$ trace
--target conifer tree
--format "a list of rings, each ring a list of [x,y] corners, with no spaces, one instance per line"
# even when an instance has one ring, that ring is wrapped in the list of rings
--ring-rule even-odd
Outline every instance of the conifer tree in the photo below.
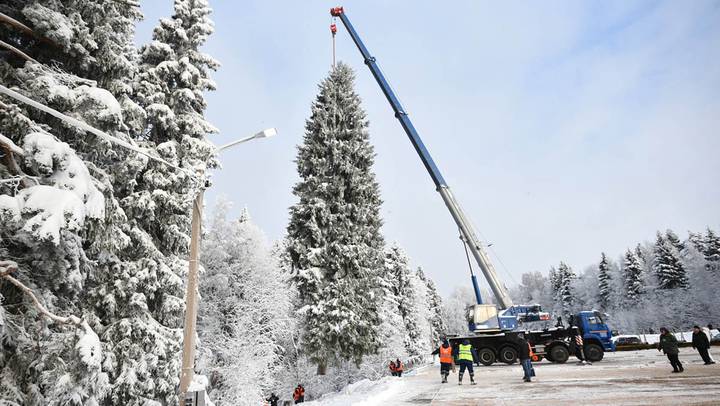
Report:
[[[385,254],[385,272],[392,276],[393,281],[392,294],[396,298],[398,306],[398,312],[403,321],[404,327],[404,339],[406,350],[409,356],[416,357],[422,354],[423,348],[422,344],[423,338],[423,332],[421,326],[421,318],[418,311],[421,304],[417,300],[415,277],[412,273],[409,264],[409,259],[403,250],[395,243],[386,249]]]
[[[635,252],[634,252],[637,259],[638,260],[643,264],[647,262],[645,252],[643,251],[643,247],[638,243],[635,248]]]
[[[572,310],[574,302],[573,282],[576,278],[574,271],[568,265],[561,261],[556,271],[557,289],[557,294],[558,302],[564,314],[568,315]]]
[[[681,262],[679,255],[675,247],[658,231],[654,252],[653,269],[658,280],[660,289],[688,288],[688,281],[685,268]]]
[[[703,240],[703,246],[704,250],[702,252],[707,262],[706,269],[716,275],[720,274],[720,237],[713,230],[708,227],[706,230],[706,234]]]
[[[288,228],[289,250],[293,268],[290,279],[298,291],[299,311],[303,318],[303,339],[304,349],[318,366],[318,372],[323,374],[327,363],[342,359],[360,362],[363,356],[374,352],[378,345],[378,295],[381,284],[380,275],[382,267],[384,241],[380,233],[381,221],[379,210],[381,203],[379,188],[372,170],[374,153],[367,130],[368,124],[358,96],[354,90],[354,72],[346,65],[340,62],[320,85],[320,91],[311,109],[311,117],[307,120],[305,136],[296,160],[301,181],[292,189],[299,200],[290,210],[290,222]]]
[[[6,203],[21,198],[23,208],[19,216],[4,210],[0,234],[0,250],[17,259],[21,269],[18,278],[32,288],[52,313],[81,315],[101,337],[102,348],[78,359],[75,353],[85,347],[88,338],[61,324],[48,325],[38,319],[38,327],[20,320],[37,314],[28,298],[7,284],[1,283],[0,294],[22,304],[6,316],[13,328],[4,330],[3,342],[11,344],[3,348],[0,399],[28,405],[85,404],[113,403],[107,396],[114,382],[108,371],[115,360],[105,334],[111,312],[118,308],[114,275],[121,273],[128,263],[119,257],[130,244],[128,220],[121,207],[122,188],[134,184],[137,171],[147,163],[145,159],[25,105],[4,98],[0,103],[0,133],[26,151],[10,158],[18,163],[0,171],[4,179],[9,174],[18,180],[17,188],[10,188],[3,182],[0,199]],[[58,2],[30,1],[4,4],[2,11],[26,25],[45,40],[15,32],[3,24],[2,34],[39,63],[13,58],[3,58],[0,65],[4,84],[33,99],[122,139],[130,139],[122,106],[107,87],[102,48],[113,42],[131,44],[134,20],[139,14],[138,9],[107,1],[90,2],[86,1]],[[101,5],[107,14],[99,15],[86,9],[93,5]],[[107,284],[100,282],[103,277],[113,280]],[[112,26],[112,38],[104,36]],[[26,176],[34,176],[36,181],[28,182]],[[91,68],[99,68],[96,75],[91,74]],[[98,38],[106,38],[106,42],[98,44]]]
[[[425,282],[427,288],[428,308],[430,313],[431,333],[431,344],[436,345],[445,334],[447,330],[443,316],[443,306],[442,299],[438,292],[435,284],[433,280],[426,277],[421,267],[418,267],[417,272],[419,279]]]
[[[597,301],[600,305],[602,309],[607,309],[609,308],[612,295],[612,278],[610,274],[609,261],[605,253],[601,253],[601,260],[598,266],[598,296]]]
[[[642,267],[636,255],[629,249],[628,249],[624,257],[623,267],[624,283],[625,290],[624,297],[627,304],[634,304],[639,303],[640,295],[644,292],[642,278]]]
[[[665,233],[665,238],[677,251],[678,252],[682,252],[685,248],[684,244],[677,235],[671,229],[667,229]]]

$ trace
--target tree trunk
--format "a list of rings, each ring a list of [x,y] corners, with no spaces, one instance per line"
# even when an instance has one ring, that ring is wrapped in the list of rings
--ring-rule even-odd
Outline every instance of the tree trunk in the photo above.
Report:
[[[317,375],[326,375],[327,369],[327,361],[325,360],[320,360],[317,365]]]

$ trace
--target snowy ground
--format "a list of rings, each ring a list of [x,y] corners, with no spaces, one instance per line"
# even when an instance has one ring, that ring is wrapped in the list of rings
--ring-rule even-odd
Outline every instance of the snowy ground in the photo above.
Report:
[[[415,405],[422,404],[445,405],[513,405],[517,404],[536,405],[580,404],[605,405],[720,405],[720,363],[709,366],[703,366],[699,356],[692,348],[682,348],[680,358],[686,369],[685,373],[673,374],[666,357],[655,350],[609,353],[604,360],[589,366],[581,366],[574,363],[560,365],[543,362],[536,364],[537,378],[531,383],[523,383],[521,366],[496,365],[477,368],[476,375],[477,386],[468,386],[467,375],[463,386],[457,386],[457,373],[451,375],[449,384],[440,384],[438,365],[421,369],[411,376],[400,378],[387,377],[379,381],[361,381],[350,386],[342,393],[329,395],[318,401],[308,402],[308,406],[375,405]],[[712,347],[713,358],[720,361],[720,347]]]

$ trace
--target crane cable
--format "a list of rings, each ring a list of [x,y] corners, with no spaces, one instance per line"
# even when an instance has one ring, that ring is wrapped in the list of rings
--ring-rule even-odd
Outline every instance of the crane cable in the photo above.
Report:
[[[471,276],[475,274],[474,273],[473,269],[468,250],[467,245],[464,238],[463,237],[461,233],[460,235],[460,239],[463,246],[465,252],[468,265],[470,270]]]
[[[330,30],[332,34],[332,65],[333,69],[335,68],[336,64],[336,43],[335,39],[337,31],[337,27],[335,23],[336,19],[336,17],[332,17],[331,21]]]

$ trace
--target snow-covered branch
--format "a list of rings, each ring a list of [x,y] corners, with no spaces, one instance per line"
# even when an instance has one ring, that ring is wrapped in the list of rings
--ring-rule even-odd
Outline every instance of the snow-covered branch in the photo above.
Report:
[[[86,331],[91,330],[87,323],[76,316],[72,315],[65,317],[59,316],[52,313],[40,302],[35,294],[31,289],[11,275],[13,273],[17,271],[18,267],[17,263],[13,261],[4,260],[0,262],[0,277],[4,278],[17,287],[31,298],[36,309],[43,315],[56,322],[64,324],[72,324],[82,328]]]

